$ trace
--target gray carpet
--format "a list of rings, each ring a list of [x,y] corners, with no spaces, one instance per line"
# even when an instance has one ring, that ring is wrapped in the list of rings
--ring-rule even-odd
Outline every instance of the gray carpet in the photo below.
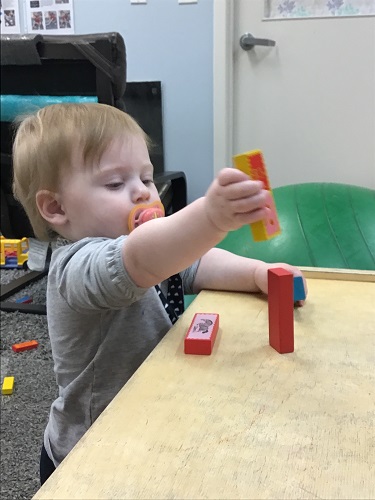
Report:
[[[57,395],[46,317],[32,314],[10,313],[0,311],[1,325],[1,385],[5,376],[15,376],[14,390],[12,395],[1,395],[1,486],[0,495],[2,500],[30,499],[39,488],[39,460],[44,431],[51,403]],[[13,301],[25,295],[31,295],[34,303],[45,304],[46,277],[9,298]],[[19,353],[12,352],[12,344],[35,339],[40,343],[36,349]],[[1,284],[5,284],[26,271],[1,270]]]

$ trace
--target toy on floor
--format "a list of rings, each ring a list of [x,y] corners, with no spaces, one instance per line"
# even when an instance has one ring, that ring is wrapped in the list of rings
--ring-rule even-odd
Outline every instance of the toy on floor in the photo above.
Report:
[[[26,303],[24,304],[32,303],[33,301],[32,297],[28,296],[23,296],[25,297],[22,297],[16,300],[16,303]]]
[[[268,270],[268,304],[269,326],[269,342],[271,347],[281,354],[294,352],[294,311],[293,288],[293,274],[282,268],[273,268]]]
[[[266,219],[250,224],[251,229],[254,241],[263,241],[268,240],[280,234],[281,232],[275,203],[262,153],[260,150],[253,150],[233,157],[233,161],[236,168],[249,175],[252,180],[257,180],[262,181],[264,185],[264,189],[268,191],[268,202],[267,200],[268,215]]]
[[[2,394],[5,395],[10,395],[13,393],[14,383],[14,377],[12,376],[8,377],[4,377],[2,388]]]
[[[0,267],[7,269],[13,269],[17,268],[20,269],[24,268],[24,266],[28,259],[29,243],[28,238],[16,239],[8,239],[1,235],[0,238]]]
[[[26,350],[30,350],[38,347],[38,342],[35,340],[31,340],[33,341],[29,341],[21,343],[15,344],[12,346],[12,350],[15,352],[22,352]]]
[[[213,347],[217,334],[219,326],[219,315],[215,313],[196,313],[194,316],[184,340],[184,350],[185,354],[192,354],[211,355]]]

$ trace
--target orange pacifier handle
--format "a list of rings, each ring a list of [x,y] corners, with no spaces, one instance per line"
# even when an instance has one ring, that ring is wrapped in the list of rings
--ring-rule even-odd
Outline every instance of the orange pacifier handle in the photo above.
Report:
[[[157,201],[150,204],[140,204],[134,207],[131,211],[128,218],[128,227],[130,232],[140,225],[150,220],[162,217],[165,215],[164,207],[160,201]]]

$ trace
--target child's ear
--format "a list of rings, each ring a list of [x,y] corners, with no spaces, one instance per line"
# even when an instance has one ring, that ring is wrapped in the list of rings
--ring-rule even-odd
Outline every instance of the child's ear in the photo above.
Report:
[[[58,194],[47,190],[42,190],[37,192],[36,197],[36,203],[39,211],[42,217],[53,226],[60,226],[66,223],[67,219],[59,199],[60,198]]]

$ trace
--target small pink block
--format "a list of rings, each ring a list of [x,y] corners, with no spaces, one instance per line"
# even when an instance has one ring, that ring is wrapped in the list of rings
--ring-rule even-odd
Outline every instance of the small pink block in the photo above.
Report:
[[[268,211],[267,218],[264,220],[266,233],[269,237],[275,234],[280,232],[280,228],[275,202],[272,194],[269,190],[267,193],[267,205]]]
[[[196,354],[211,355],[213,347],[217,334],[219,326],[219,315],[215,313],[196,313],[187,332],[184,342],[184,350],[185,354]]]

